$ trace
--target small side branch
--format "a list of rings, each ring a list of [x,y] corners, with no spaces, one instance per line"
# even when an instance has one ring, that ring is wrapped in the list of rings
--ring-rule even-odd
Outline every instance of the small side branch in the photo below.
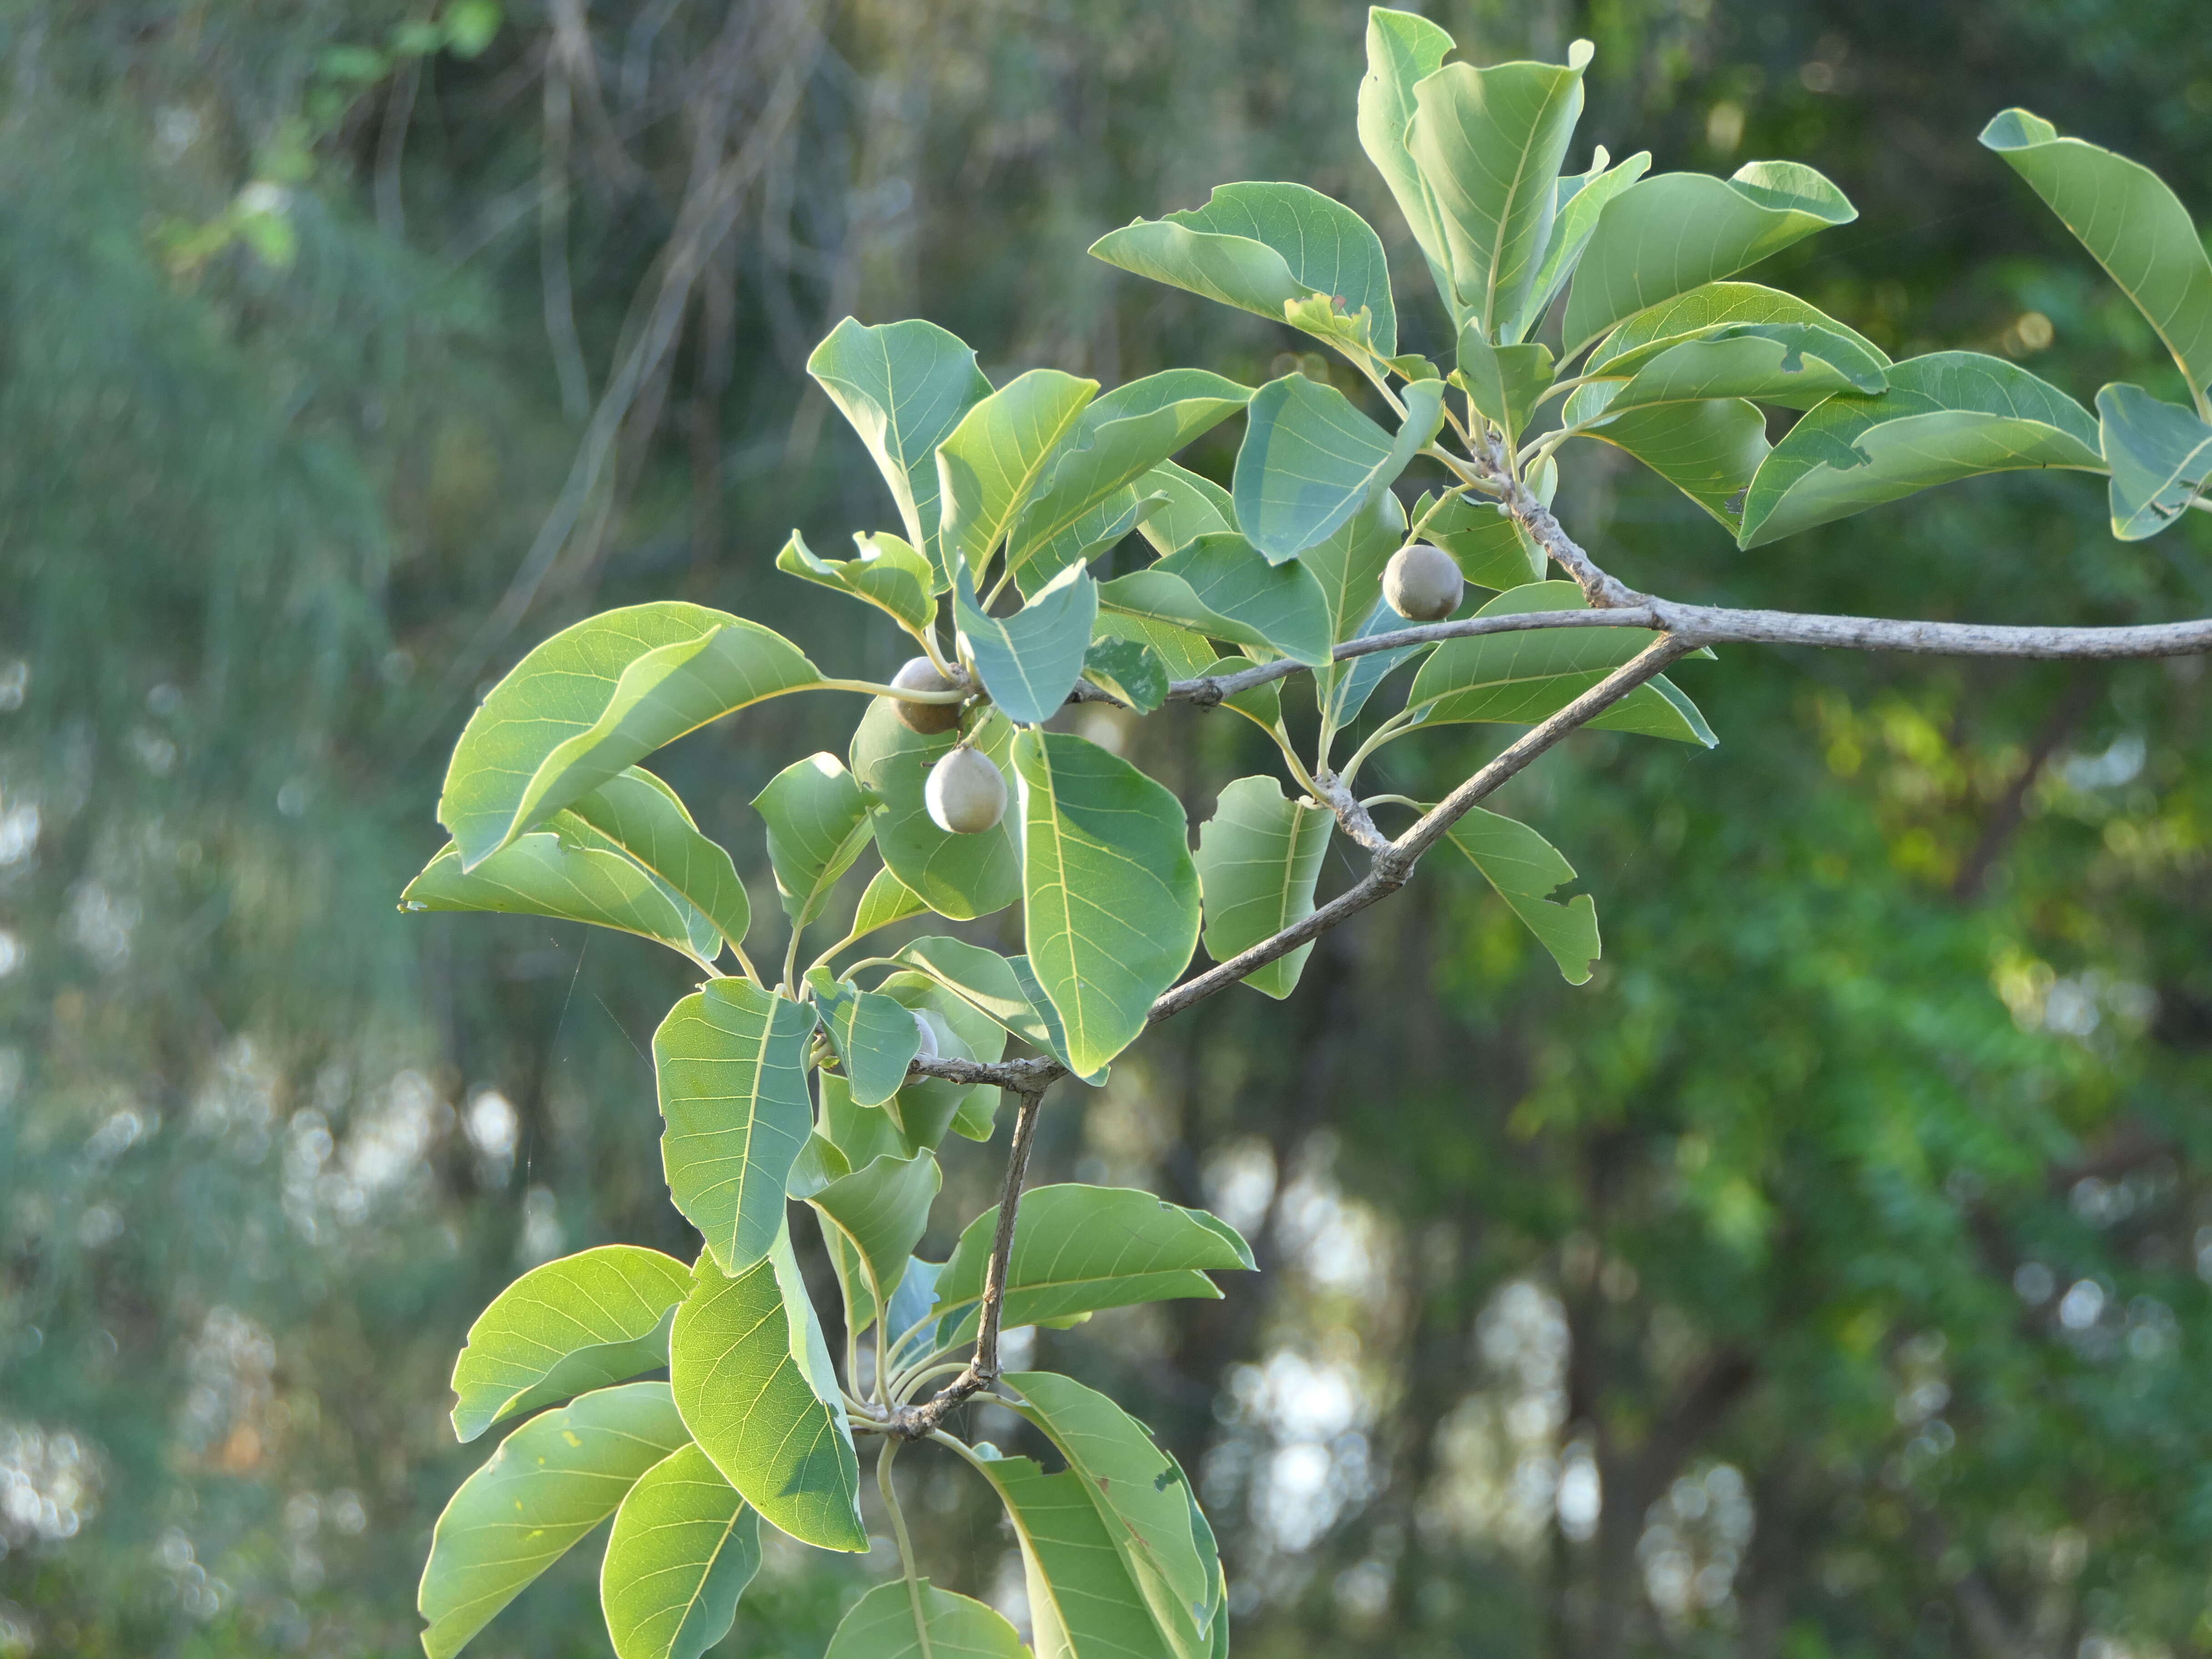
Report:
[[[930,1400],[919,1407],[896,1407],[884,1427],[888,1433],[902,1440],[922,1439],[938,1431],[946,1416],[971,1397],[996,1382],[1000,1375],[1000,1341],[1004,1301],[1019,1201],[1025,1180],[1043,1088],[1009,1089],[1017,1094],[1018,1103],[991,1253],[988,1261],[975,1351],[967,1366]]]

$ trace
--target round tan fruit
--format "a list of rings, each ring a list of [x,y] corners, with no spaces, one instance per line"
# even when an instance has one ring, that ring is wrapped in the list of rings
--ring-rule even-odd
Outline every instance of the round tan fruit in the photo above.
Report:
[[[1414,544],[1401,550],[1389,562],[1383,577],[1383,593],[1388,603],[1399,615],[1415,622],[1436,622],[1449,617],[1458,606],[1464,594],[1464,579],[1455,561],[1441,549],[1425,544]]]
[[[1008,795],[1006,781],[997,766],[984,754],[963,744],[944,756],[931,770],[925,786],[925,802],[929,817],[940,830],[957,834],[981,834],[998,826],[1004,814]]]
[[[939,735],[957,729],[961,716],[960,702],[920,702],[897,699],[892,703],[897,718],[912,731],[927,735]],[[908,660],[890,680],[891,685],[905,690],[939,692],[955,690],[955,684],[943,676],[927,656],[919,656]]]

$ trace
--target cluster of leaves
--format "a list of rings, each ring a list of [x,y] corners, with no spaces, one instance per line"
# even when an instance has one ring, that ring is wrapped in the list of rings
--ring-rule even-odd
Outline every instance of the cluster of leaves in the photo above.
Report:
[[[1392,557],[1425,539],[1456,561],[1480,616],[1581,610],[1583,587],[1547,580],[1543,522],[1565,441],[1588,436],[1635,455],[1751,547],[1959,477],[2033,466],[2107,473],[2117,536],[2155,534],[2200,497],[2212,448],[2212,264],[2172,192],[2142,168],[2009,111],[1984,133],[2142,306],[2185,374],[2191,407],[2108,386],[2096,414],[2006,360],[1950,351],[1899,362],[1816,307],[1738,274],[1854,211],[1829,180],[1796,163],[1750,162],[1730,178],[1646,173],[1648,155],[1563,175],[1588,64],[1448,64],[1450,37],[1416,16],[1375,12],[1359,131],[1424,252],[1453,329],[1454,369],[1402,351],[1381,241],[1350,209],[1293,184],[1224,185],[1205,207],[1116,230],[1092,250],[1109,263],[1289,325],[1341,353],[1391,414],[1382,425],[1334,387],[1293,372],[1255,389],[1187,368],[1117,387],[1042,368],[994,389],[964,343],[929,323],[839,324],[809,364],[881,468],[902,520],[834,562],[792,537],[778,568],[879,611],[913,640],[945,690],[835,678],[772,630],[724,611],[664,601],[592,617],[534,649],[483,702],[454,751],[439,812],[453,840],[406,890],[409,908],[529,913],[618,928],[668,945],[710,975],[668,1013],[653,1041],[669,1194],[706,1244],[695,1262],[613,1245],[534,1269],[478,1320],[454,1374],[461,1437],[542,1407],[458,1492],[440,1524],[421,1593],[433,1659],[456,1652],[549,1564],[611,1514],[601,1600],[619,1654],[695,1656],[726,1632],[759,1559],[758,1520],[823,1550],[865,1551],[855,1431],[883,1437],[878,1473],[908,1574],[860,1601],[831,1644],[834,1656],[1021,1650],[1003,1617],[916,1577],[888,1473],[907,1409],[976,1344],[975,1366],[1066,1461],[1060,1473],[928,1430],[990,1481],[1020,1540],[1039,1653],[1219,1654],[1228,1640],[1219,1556],[1181,1468],[1110,1399],[1051,1373],[995,1374],[989,1331],[1217,1290],[1206,1274],[1253,1266],[1244,1242],[1218,1219],[1132,1189],[1048,1186],[1023,1198],[1001,1261],[997,1209],[971,1218],[947,1262],[919,1259],[947,1137],[991,1138],[1007,1040],[1096,1085],[1204,945],[1225,963],[1309,917],[1329,839],[1404,798],[1353,793],[1363,765],[1387,743],[1438,725],[1541,721],[1639,653],[1637,630],[1596,626],[1378,644],[1400,622],[1382,595]],[[787,922],[780,977],[746,955],[751,908],[732,860],[642,761],[688,732],[769,699],[811,690],[869,695],[846,761],[819,753],[788,766],[756,799]],[[1298,797],[1264,774],[1225,782],[1195,851],[1177,798],[1105,746],[1044,727],[1072,697],[1117,702],[1141,715],[1239,668],[1285,661],[1310,672],[1316,721],[1285,710],[1279,677],[1222,699],[1273,740]],[[1449,836],[1577,983],[1599,951],[1593,901],[1551,897],[1574,872],[1535,830],[1476,809]],[[930,799],[932,772],[961,750],[1015,778],[1013,816],[955,831]],[[1026,952],[1009,957],[941,935],[839,965],[864,939],[927,914],[964,922],[1020,903]],[[1678,688],[1654,678],[1592,723],[1711,745],[1711,728]],[[834,1358],[796,1259],[786,1200],[811,1206],[843,1297],[843,1354]],[[872,844],[881,863],[842,936],[802,968],[800,946],[841,878]],[[1240,410],[1247,427],[1227,489],[1171,458]],[[1300,950],[1259,963],[1246,982],[1286,997],[1304,963]],[[1157,556],[1103,581],[1091,566],[1134,531]],[[1393,486],[1422,457],[1446,476],[1408,514]],[[1386,680],[1418,663],[1394,713],[1367,712]],[[1565,297],[1559,349],[1532,340]],[[1804,413],[1770,446],[1766,409]]]

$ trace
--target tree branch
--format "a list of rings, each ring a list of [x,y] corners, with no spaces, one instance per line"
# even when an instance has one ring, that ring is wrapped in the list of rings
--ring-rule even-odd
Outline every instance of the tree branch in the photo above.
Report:
[[[884,1427],[887,1433],[904,1441],[925,1437],[937,1431],[946,1416],[975,1395],[996,1382],[1000,1375],[999,1346],[1005,1293],[1019,1202],[1031,1150],[1044,1085],[1025,1089],[1008,1088],[1018,1095],[1018,1103],[991,1253],[987,1264],[975,1351],[969,1364],[932,1399],[921,1406],[896,1407]]]

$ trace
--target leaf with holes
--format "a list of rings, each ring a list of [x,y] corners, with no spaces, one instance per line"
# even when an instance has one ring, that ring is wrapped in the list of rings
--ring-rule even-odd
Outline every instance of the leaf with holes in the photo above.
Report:
[[[2111,468],[2109,495],[2113,535],[2125,542],[2148,538],[2173,524],[2212,483],[2212,428],[2190,410],[2152,398],[2139,387],[2116,382],[2098,392],[2102,449]]]
[[[1538,831],[1517,821],[1475,807],[1447,830],[1447,840],[1468,858],[1555,959],[1565,981],[1574,986],[1587,982],[1601,948],[1594,899],[1583,894],[1561,903],[1549,896],[1577,877],[1572,866]]]
[[[814,555],[796,529],[776,559],[777,568],[786,573],[873,605],[912,633],[927,629],[935,617],[934,573],[927,559],[903,539],[886,533],[855,534],[860,556],[850,561],[825,561]]]

